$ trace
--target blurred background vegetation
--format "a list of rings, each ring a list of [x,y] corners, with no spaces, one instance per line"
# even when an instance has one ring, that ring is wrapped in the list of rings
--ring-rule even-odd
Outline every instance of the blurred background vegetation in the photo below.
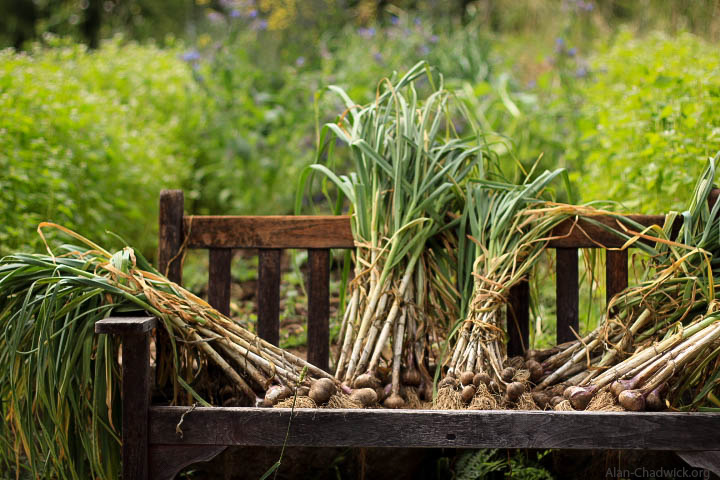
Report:
[[[0,231],[0,253],[38,246],[34,225],[48,218],[109,242],[105,229],[119,232],[150,256],[154,256],[157,194],[161,188],[184,188],[191,213],[290,213],[298,172],[314,158],[317,125],[342,113],[342,106],[323,92],[326,85],[339,84],[355,99],[370,100],[381,78],[425,58],[445,75],[447,86],[456,89],[480,123],[502,141],[497,148],[501,157],[530,164],[542,153],[544,166],[565,166],[571,171],[575,200],[611,199],[622,203],[620,209],[657,213],[681,206],[705,158],[720,149],[720,94],[718,1],[650,0],[447,0],[127,0],[0,0],[0,65]]]

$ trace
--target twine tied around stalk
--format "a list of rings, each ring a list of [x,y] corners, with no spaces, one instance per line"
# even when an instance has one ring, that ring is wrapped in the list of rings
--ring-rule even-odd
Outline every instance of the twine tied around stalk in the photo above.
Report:
[[[503,329],[498,326],[483,320],[480,320],[468,318],[464,322],[471,323],[482,330],[483,338],[486,340],[492,341],[502,339],[505,337],[505,333]]]
[[[476,285],[475,292],[476,292],[471,302],[471,309],[476,312],[492,312],[499,309],[504,305],[508,303],[509,299],[507,295],[503,292],[508,290],[503,284],[497,283],[500,289],[498,291],[477,286]],[[477,277],[482,279],[480,275],[475,274]],[[487,307],[481,305],[489,304]]]

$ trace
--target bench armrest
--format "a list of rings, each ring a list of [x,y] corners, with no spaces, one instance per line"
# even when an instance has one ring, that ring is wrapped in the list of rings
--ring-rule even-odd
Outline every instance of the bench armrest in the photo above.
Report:
[[[141,334],[146,333],[156,327],[158,320],[154,317],[110,317],[105,319],[100,320],[95,323],[95,333],[102,334],[117,334],[121,335],[134,334]]]

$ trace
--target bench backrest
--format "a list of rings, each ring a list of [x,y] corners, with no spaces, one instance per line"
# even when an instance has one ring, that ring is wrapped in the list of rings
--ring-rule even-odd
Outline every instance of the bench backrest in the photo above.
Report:
[[[308,253],[308,294],[307,357],[309,362],[327,370],[329,355],[329,281],[330,249],[354,249],[349,217],[343,216],[184,216],[184,193],[180,190],[165,190],[160,194],[158,268],[174,282],[182,283],[182,249],[207,249],[209,253],[208,302],[222,313],[230,314],[230,266],[233,249],[257,249],[259,253],[257,291],[257,332],[264,339],[277,345],[279,338],[280,274],[281,254],[283,249],[306,249]],[[578,248],[605,248],[606,254],[606,301],[628,286],[628,250],[618,250],[624,241],[601,227],[582,221],[576,222],[567,220],[557,227],[552,234],[558,239],[550,241],[549,247],[556,249],[556,275],[557,343],[574,340],[579,327]],[[526,282],[511,288],[510,302],[512,317],[508,321],[509,338],[508,351],[510,356],[521,354],[529,341],[529,287]],[[644,226],[663,225],[664,215],[629,215],[633,220]],[[595,217],[608,225],[617,226],[616,220],[609,217]],[[713,204],[720,190],[713,190],[708,201]]]

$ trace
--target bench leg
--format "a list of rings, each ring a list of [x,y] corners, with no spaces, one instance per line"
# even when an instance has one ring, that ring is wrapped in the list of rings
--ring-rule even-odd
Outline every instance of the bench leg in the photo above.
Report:
[[[149,451],[148,418],[150,399],[150,364],[149,347],[150,339],[149,332],[122,335],[122,475],[123,480],[149,480]]]
[[[720,451],[677,451],[676,454],[691,466],[696,468],[700,468],[711,471],[716,475],[720,475]]]

